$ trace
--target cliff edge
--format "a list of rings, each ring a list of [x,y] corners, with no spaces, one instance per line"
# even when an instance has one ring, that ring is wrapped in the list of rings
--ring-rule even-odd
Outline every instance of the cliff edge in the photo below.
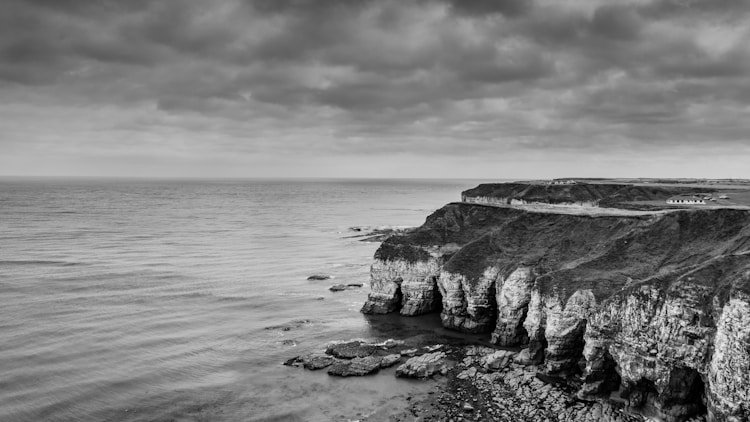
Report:
[[[523,348],[518,361],[540,366],[546,376],[560,377],[577,389],[580,399],[624,401],[631,411],[656,415],[667,421],[680,421],[704,412],[710,421],[750,421],[750,211],[738,209],[687,209],[643,215],[578,215],[569,213],[535,212],[519,207],[501,207],[472,203],[451,203],[431,214],[421,227],[408,234],[388,237],[377,251],[371,269],[371,291],[362,311],[366,313],[398,312],[407,316],[439,311],[443,326],[460,331],[490,334],[494,345]],[[623,186],[604,185],[610,197],[635,191]],[[589,193],[572,195],[576,201],[597,196]],[[669,194],[654,188],[646,193],[661,197]]]

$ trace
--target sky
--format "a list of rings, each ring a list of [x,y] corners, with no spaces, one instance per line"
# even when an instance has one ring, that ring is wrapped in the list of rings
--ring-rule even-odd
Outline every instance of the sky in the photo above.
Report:
[[[263,177],[534,178],[549,177],[679,177],[750,178],[750,0],[300,0],[3,0],[0,16],[0,176]]]

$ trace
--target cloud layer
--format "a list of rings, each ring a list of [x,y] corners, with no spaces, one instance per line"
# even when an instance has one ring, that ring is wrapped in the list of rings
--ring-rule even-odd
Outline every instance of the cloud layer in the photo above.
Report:
[[[8,0],[0,19],[0,164],[6,174],[212,175],[435,176],[530,177],[533,172],[619,175],[669,175],[690,163],[699,164],[678,175],[750,177],[742,165],[750,155],[750,3],[733,0],[535,0],[157,0]]]

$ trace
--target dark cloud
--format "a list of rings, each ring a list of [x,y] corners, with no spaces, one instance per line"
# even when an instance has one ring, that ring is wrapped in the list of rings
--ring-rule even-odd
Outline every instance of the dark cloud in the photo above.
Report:
[[[501,14],[508,17],[513,17],[522,15],[529,12],[533,6],[533,0],[447,0],[455,12],[471,16],[484,16],[496,14]]]
[[[214,0],[7,0],[0,15],[0,92],[9,107],[33,106],[43,111],[47,104],[75,104],[81,107],[123,109],[136,116],[129,122],[101,120],[102,130],[139,127],[190,133],[200,121],[201,132],[234,139],[243,133],[260,145],[252,150],[281,150],[259,139],[277,138],[301,148],[293,139],[306,133],[322,144],[315,151],[373,152],[391,150],[454,154],[462,143],[489,150],[501,144],[521,149],[577,150],[590,139],[609,145],[607,139],[627,139],[630,144],[669,143],[670,136],[699,144],[696,133],[716,141],[735,142],[745,126],[737,122],[748,117],[750,61],[750,3],[727,0],[578,1],[526,0]],[[160,116],[146,126],[141,114]]]
[[[602,36],[613,39],[624,40],[632,40],[638,36],[642,26],[640,16],[633,9],[623,5],[617,5],[613,4],[600,7],[595,10],[591,23],[592,34],[595,36]]]

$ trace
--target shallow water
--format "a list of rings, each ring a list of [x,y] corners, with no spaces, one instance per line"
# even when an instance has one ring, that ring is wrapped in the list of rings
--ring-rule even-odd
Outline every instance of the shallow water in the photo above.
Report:
[[[0,421],[293,420],[348,420],[371,414],[382,415],[399,406],[397,397],[430,389],[429,384],[400,380],[390,376],[340,379],[279,365],[284,359],[323,347],[330,340],[358,337],[379,339],[416,335],[445,335],[434,315],[415,319],[364,316],[357,311],[366,297],[369,265],[377,244],[350,239],[352,226],[417,226],[430,212],[459,197],[461,190],[474,186],[476,181],[362,181],[226,180],[218,181],[1,179],[0,190]],[[366,287],[332,294],[327,287],[338,282],[364,282]],[[306,281],[306,277],[314,273],[332,274],[332,281]]]

